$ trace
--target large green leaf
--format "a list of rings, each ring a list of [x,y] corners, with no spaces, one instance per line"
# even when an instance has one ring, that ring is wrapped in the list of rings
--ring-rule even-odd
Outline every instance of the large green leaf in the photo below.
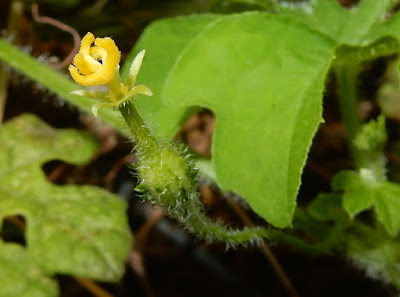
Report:
[[[126,204],[116,196],[100,188],[89,186],[66,185],[58,186],[48,182],[41,168],[44,163],[54,159],[80,164],[86,163],[97,149],[97,144],[92,137],[74,130],[55,130],[32,115],[23,115],[8,122],[0,128],[0,225],[6,216],[15,215],[22,215],[27,222],[25,255],[21,260],[20,265],[27,265],[26,261],[36,264],[39,268],[49,274],[61,273],[109,281],[120,279],[124,271],[124,260],[131,246],[131,238],[125,212]],[[11,253],[11,248],[6,244],[0,246],[0,254],[7,252]],[[32,278],[29,274],[19,276]],[[0,295],[3,296],[2,291],[3,287],[0,287]],[[22,253],[19,249],[14,253]],[[12,282],[13,278],[5,279]]]
[[[158,130],[158,136],[173,137],[191,107],[201,105],[213,109],[218,119],[213,155],[218,180],[224,189],[234,190],[245,196],[258,213],[279,227],[289,225],[294,206],[300,175],[311,139],[320,120],[320,102],[324,80],[335,48],[345,45],[352,47],[351,53],[359,54],[361,47],[378,41],[382,44],[383,37],[388,36],[386,46],[398,48],[400,21],[399,12],[387,20],[386,11],[395,1],[391,0],[361,0],[359,5],[349,10],[341,6],[334,0],[316,0],[309,3],[281,8],[280,14],[248,13],[232,16],[201,15],[157,21],[146,30],[124,68],[125,73],[135,53],[145,47],[148,52],[138,81],[149,86],[156,95],[151,98],[138,98],[137,103],[140,112],[151,126]],[[0,58],[85,110],[92,104],[91,100],[69,94],[78,86],[0,39]],[[115,113],[104,110],[100,116],[113,124],[122,132],[123,128]],[[367,56],[371,57],[377,48],[366,48],[371,52]],[[245,172],[245,177],[238,177],[238,172]],[[167,76],[170,80],[163,89]],[[382,52],[393,53],[393,49]]]
[[[211,24],[192,41],[178,59],[170,73],[165,86],[164,93],[166,103],[176,106],[200,105],[214,110],[217,120],[213,142],[213,158],[219,184],[225,190],[233,190],[243,195],[257,213],[276,226],[285,227],[290,225],[300,180],[300,176],[312,138],[321,120],[321,101],[324,82],[334,51],[334,43],[327,38],[288,18],[260,13],[249,13],[225,17]]]
[[[51,297],[58,296],[58,288],[56,282],[48,277],[37,264],[33,262],[29,255],[23,247],[11,243],[5,244],[0,241],[0,295],[10,297]]]
[[[152,90],[153,96],[150,98],[142,96],[136,99],[135,104],[139,112],[147,121],[150,126],[156,126],[155,132],[160,136],[170,138],[174,137],[181,125],[189,108],[175,107],[165,107],[161,98],[163,84],[171,68],[182,51],[196,35],[207,26],[219,17],[216,15],[196,15],[193,16],[168,19],[151,24],[145,31],[132,52],[127,59],[122,70],[122,77],[126,76],[129,70],[130,65],[137,53],[143,49],[148,49],[139,74],[138,79]]]

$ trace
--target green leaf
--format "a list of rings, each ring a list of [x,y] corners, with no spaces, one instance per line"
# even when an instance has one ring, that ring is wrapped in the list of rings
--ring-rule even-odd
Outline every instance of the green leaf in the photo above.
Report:
[[[5,216],[16,215],[23,215],[27,223],[26,238],[26,252],[30,261],[49,274],[60,273],[108,281],[114,281],[120,278],[124,271],[124,262],[131,245],[131,239],[125,211],[127,205],[116,196],[100,188],[89,186],[66,185],[58,186],[48,182],[40,166],[51,160],[57,159],[76,164],[86,163],[97,149],[97,144],[92,137],[74,130],[60,130],[54,129],[32,115],[24,115],[7,122],[0,128],[0,225]]]
[[[388,118],[396,119],[400,113],[400,89],[399,76],[400,64],[400,60],[397,56],[397,58],[390,61],[387,66],[385,74],[383,79],[383,83],[381,84],[377,93],[377,101],[383,115]]]
[[[399,50],[400,15],[398,11],[391,19],[386,19],[386,12],[394,0],[363,0],[353,9],[342,8],[335,0],[316,0],[303,4],[286,6],[280,9],[280,15],[269,15],[265,13],[247,13],[229,16],[204,15],[162,20],[149,26],[125,65],[123,72],[128,70],[130,62],[139,50],[146,48],[148,52],[138,79],[153,90],[155,96],[151,98],[139,97],[137,103],[139,110],[150,126],[155,127],[159,136],[172,138],[191,111],[191,107],[200,105],[213,109],[218,119],[213,146],[213,161],[219,183],[223,188],[236,191],[245,197],[259,214],[277,226],[288,226],[292,215],[301,172],[312,137],[320,120],[323,83],[335,49],[344,44],[350,47],[343,52],[360,55],[362,46],[372,45],[363,49],[371,56],[379,46],[385,45],[378,55],[393,53]],[[76,84],[8,44],[0,39],[0,58],[85,110],[89,110],[93,100],[72,95],[70,91],[78,89]],[[123,127],[115,113],[103,110],[99,116],[114,124],[121,132]],[[362,205],[348,205],[349,210],[354,213],[368,205],[370,198]],[[259,164],[268,164],[265,168],[259,169]],[[238,176],[237,172],[246,172],[245,176]]]
[[[392,5],[393,0],[383,0],[379,1],[373,0],[362,0],[355,8],[348,9],[340,5],[338,1],[332,0],[317,0],[311,1],[302,6],[293,8],[282,5],[281,14],[288,15],[302,22],[314,30],[316,30],[336,41],[337,44],[354,46],[367,45],[380,37],[376,34],[374,38],[370,38],[370,30],[376,30],[375,27],[385,20],[386,12],[389,6]]]
[[[400,215],[399,217],[400,209],[400,185],[389,182],[383,182],[380,186],[376,191],[376,204],[375,208],[378,216],[378,220],[383,224],[388,232],[392,236],[396,236],[400,229]]]
[[[344,189],[345,191],[343,202],[343,205],[346,211],[353,217],[360,212],[365,210],[371,207],[375,200],[374,189],[375,191],[376,186],[374,182],[367,178],[363,178],[360,174],[350,171],[343,171],[338,174],[335,178],[333,182],[333,186],[334,190]],[[343,189],[338,186],[339,184],[343,184]],[[365,175],[369,175],[367,170]]]
[[[345,170],[347,171],[342,171],[334,177],[332,184],[333,189],[336,191],[340,190],[344,190],[345,192],[343,196],[343,205],[344,209],[348,212],[351,217],[353,217],[360,212],[367,209],[372,206],[375,200],[374,191],[376,187],[376,183],[372,181],[372,178],[364,178],[359,174],[353,171],[349,171]],[[364,176],[368,176],[369,171],[365,171]]]
[[[363,43],[370,43],[371,40],[376,40],[383,37],[387,36],[390,37],[394,37],[398,39],[400,38],[400,11],[396,11],[392,17],[391,15],[391,18],[383,20],[382,20],[374,25],[376,26],[374,26],[366,37],[366,41]]]
[[[141,50],[146,49],[146,55],[138,76],[138,81],[143,83],[152,90],[153,96],[149,98],[142,96],[135,99],[135,105],[139,112],[149,125],[157,127],[154,132],[160,136],[170,138],[174,137],[183,122],[187,117],[188,108],[165,106],[161,99],[162,87],[167,76],[171,68],[183,50],[195,36],[211,23],[220,17],[216,15],[195,15],[193,16],[168,19],[152,23],[145,31],[136,45],[134,49],[129,55],[122,70],[122,78],[126,77],[133,59]]]
[[[11,243],[5,244],[0,241],[0,295],[10,297],[54,297],[58,296],[58,290],[57,283],[49,278],[30,258],[29,255],[23,247]]]
[[[353,142],[356,147],[360,150],[371,153],[379,153],[383,152],[385,146],[387,141],[387,133],[385,125],[385,117],[381,115],[376,120],[372,120],[362,126],[358,132]]]
[[[400,185],[388,181],[381,182],[377,181],[372,175],[371,171],[362,168],[359,173],[351,171],[343,171],[335,176],[332,184],[334,190],[344,190],[343,197],[343,207],[351,216],[355,216],[356,214],[373,206],[374,204],[378,220],[383,224],[388,233],[392,236],[396,236],[400,230],[400,219],[399,215],[400,209]]]
[[[400,245],[398,241],[378,238],[374,243],[366,243],[367,239],[361,240],[355,240],[350,238],[347,242],[347,254],[349,258],[353,260],[353,262],[366,271],[369,276],[375,279],[380,279],[393,284],[399,289],[400,287],[400,271],[399,267],[400,259]],[[369,237],[374,236],[374,234],[369,234]],[[375,232],[372,229],[371,233]]]
[[[339,224],[345,225],[349,222],[349,218],[345,211],[343,210],[342,205],[342,195],[335,193],[328,194],[321,194],[316,197],[307,207],[307,212],[316,219],[323,222],[328,221],[333,221]]]
[[[233,190],[245,197],[255,211],[269,222],[279,227],[290,226],[300,181],[300,176],[312,138],[321,120],[321,101],[324,79],[331,62],[335,45],[327,38],[288,18],[264,13],[247,13],[225,17],[212,23],[191,42],[177,60],[167,79],[163,93],[165,102],[174,106],[189,106],[198,105],[209,108],[215,113],[217,119],[213,143],[213,159],[219,184],[225,190]]]

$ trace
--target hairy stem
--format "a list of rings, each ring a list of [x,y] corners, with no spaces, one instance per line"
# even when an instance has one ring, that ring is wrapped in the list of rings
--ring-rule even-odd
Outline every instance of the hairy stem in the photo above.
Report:
[[[358,149],[355,146],[353,142],[354,139],[361,126],[360,117],[358,113],[357,88],[357,77],[359,73],[359,66],[350,65],[342,64],[335,67],[337,80],[339,100],[340,107],[344,124],[345,124],[350,142],[349,145],[352,156],[355,161],[356,167],[361,169],[362,165]]]
[[[205,212],[199,198],[196,175],[197,171],[193,168],[193,164],[186,154],[173,145],[158,142],[152,135],[151,131],[144,123],[131,101],[119,107],[119,109],[135,139],[138,158],[138,164],[139,184],[138,189],[142,191],[149,201],[163,206],[171,217],[175,218],[189,230],[202,238],[210,241],[219,240],[233,246],[248,243],[257,243],[266,238],[275,241],[282,242],[311,253],[319,252],[325,248],[325,243],[315,244],[308,243],[291,235],[275,229],[262,227],[246,228],[242,230],[234,229],[222,223],[212,221]]]
[[[127,124],[136,144],[141,146],[141,150],[158,150],[158,145],[149,128],[145,124],[131,100],[125,104],[121,105],[119,109],[124,119]]]
[[[343,120],[348,133],[350,151],[355,162],[355,168],[357,169],[366,168],[372,171],[376,179],[382,181],[386,181],[386,173],[385,158],[383,150],[384,144],[379,151],[370,151],[361,149],[356,145],[355,140],[356,138],[362,130],[360,130],[363,126],[358,113],[359,107],[357,92],[357,77],[360,71],[360,65],[348,65],[342,64],[335,67],[337,77],[337,81],[340,104]]]
[[[23,10],[23,3],[19,0],[13,0],[10,7],[8,22],[7,29],[4,36],[12,42],[15,38],[16,31],[18,20]],[[4,115],[5,108],[7,97],[7,89],[9,78],[8,70],[5,65],[0,63],[0,125],[2,124]]]

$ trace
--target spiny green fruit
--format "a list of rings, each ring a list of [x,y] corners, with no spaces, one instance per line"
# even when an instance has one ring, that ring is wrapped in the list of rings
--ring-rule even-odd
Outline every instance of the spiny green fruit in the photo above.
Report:
[[[170,144],[159,144],[158,150],[149,150],[148,148],[137,145],[137,153],[138,159],[136,169],[138,173],[139,180],[139,184],[137,188],[149,201],[152,201],[170,210],[181,207],[190,198],[188,194],[197,192],[196,176],[198,171],[194,167],[194,163],[189,155],[181,148],[177,148]]]

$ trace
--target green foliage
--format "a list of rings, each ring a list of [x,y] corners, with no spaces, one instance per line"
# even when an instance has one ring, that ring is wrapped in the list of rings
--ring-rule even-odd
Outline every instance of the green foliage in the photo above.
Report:
[[[394,241],[385,240],[381,238],[374,238],[375,242],[369,242],[366,244],[367,239],[364,242],[356,240],[348,240],[348,257],[352,260],[360,267],[364,269],[368,275],[374,279],[379,279],[393,284],[398,288],[400,288],[400,271],[398,265],[400,261],[400,246],[398,242]]]
[[[392,21],[389,23],[385,22],[385,16],[388,9],[392,4],[393,1],[389,0],[376,1],[370,0],[362,0],[357,7],[350,9],[341,6],[338,1],[328,0],[319,0],[315,1],[309,1],[307,6],[302,9],[282,8],[281,13],[286,14],[301,21],[307,25],[313,30],[318,31],[336,41],[337,45],[366,46],[383,36],[392,35]]]
[[[287,5],[277,2],[273,5],[278,14],[258,12],[229,15],[198,15],[158,21],[147,28],[134,50],[127,59],[127,66],[139,50],[146,48],[147,54],[139,80],[145,82],[156,95],[152,98],[138,98],[137,105],[139,112],[160,136],[172,138],[196,105],[212,109],[218,119],[213,142],[213,153],[212,160],[218,183],[225,190],[233,190],[244,196],[257,213],[276,226],[281,227],[290,226],[302,170],[312,138],[321,120],[321,100],[326,74],[333,60],[335,65],[373,58],[397,52],[399,48],[397,39],[400,31],[400,17],[398,11],[388,20],[385,12],[393,6],[393,1],[380,1],[364,0],[350,11],[332,0]],[[0,57],[73,103],[87,110],[92,100],[68,94],[77,86],[48,69],[0,40]],[[122,131],[123,127],[114,113],[104,111],[100,116],[111,122]],[[122,73],[128,72],[125,66]],[[260,5],[261,1],[252,4]],[[272,2],[264,2],[269,6]]]
[[[213,23],[196,37],[181,55],[170,72],[165,84],[164,93],[166,103],[175,106],[184,106],[199,105],[213,110],[217,118],[217,122],[213,140],[213,160],[219,184],[224,190],[233,190],[244,196],[257,213],[276,226],[285,227],[291,224],[298,189],[300,182],[300,174],[313,136],[321,120],[321,101],[325,75],[329,67],[334,45],[330,40],[285,17],[267,15],[263,13],[249,13],[226,17]],[[282,77],[293,83],[282,85]],[[247,174],[233,174],[243,171]],[[302,35],[302,40],[295,37]]]
[[[390,235],[395,236],[400,229],[400,220],[397,214],[400,209],[400,203],[397,198],[400,193],[400,186],[394,183],[386,181],[385,163],[383,152],[387,137],[384,117],[380,116],[376,121],[373,120],[361,127],[354,140],[355,147],[357,148],[361,166],[365,165],[365,167],[360,167],[359,172],[351,171],[343,171],[336,175],[332,184],[335,191],[344,190],[343,199],[343,208],[353,217],[358,213],[371,207],[374,205],[377,215],[378,220],[383,224]]]
[[[29,297],[33,296],[42,297],[49,297],[58,296],[58,288],[56,282],[50,279],[30,257],[24,248],[19,245],[11,243],[5,244],[0,241],[0,292],[1,296],[18,297]]]
[[[384,77],[384,82],[380,87],[377,94],[377,101],[383,115],[388,118],[397,118],[397,116],[400,112],[400,86],[398,77],[399,75],[399,62],[400,60],[397,58],[389,62]]]
[[[328,194],[320,194],[309,204],[307,208],[307,212],[311,214],[311,216],[320,221],[325,222],[331,222],[329,221],[335,222],[340,225],[347,225],[349,222],[349,216],[345,212],[342,207],[342,195],[334,193],[330,193]]]
[[[23,115],[8,122],[0,128],[0,228],[6,216],[22,215],[26,221],[26,248],[10,243],[0,243],[0,259],[5,256],[5,265],[0,265],[0,296],[56,296],[57,289],[49,278],[56,273],[68,274],[107,281],[113,281],[119,279],[124,271],[124,260],[131,246],[131,238],[125,214],[126,204],[117,197],[106,191],[96,187],[71,185],[57,186],[48,182],[41,168],[44,163],[56,159],[76,164],[85,164],[97,149],[97,143],[89,136],[73,130],[55,130],[32,115]]]
[[[400,229],[400,218],[398,214],[400,210],[400,201],[398,198],[400,195],[400,185],[390,182],[377,181],[371,171],[367,169],[361,169],[359,173],[351,171],[342,171],[336,176],[333,182],[333,186],[334,190],[344,190],[343,199],[343,206],[349,215],[353,216],[360,212],[369,208],[374,205],[377,215],[378,220],[383,224],[387,231],[392,236],[396,236]]]
[[[136,144],[137,163],[135,168],[138,175],[139,181],[136,191],[142,194],[143,199],[160,206],[171,216],[180,222],[190,231],[194,233],[199,237],[208,241],[216,240],[225,242],[229,246],[236,246],[240,244],[254,243],[262,241],[265,237],[271,237],[271,233],[266,228],[246,228],[242,230],[231,228],[219,222],[212,221],[207,215],[201,202],[197,188],[197,177],[198,170],[194,167],[194,163],[184,146],[171,144],[170,142],[160,141],[153,136],[150,130],[144,123],[132,101],[120,105],[119,109],[129,127]]]
[[[158,136],[171,139],[190,115],[200,106],[213,110],[217,120],[214,137],[211,163],[203,162],[204,167],[224,191],[234,191],[243,196],[260,216],[276,227],[291,227],[302,171],[313,136],[322,120],[322,100],[325,81],[330,68],[334,69],[337,79],[344,121],[350,136],[350,146],[355,162],[355,169],[340,172],[333,180],[333,189],[336,193],[319,195],[308,208],[306,213],[321,224],[318,234],[323,234],[332,224],[343,232],[347,232],[346,228],[355,228],[355,235],[343,235],[348,253],[362,265],[369,265],[395,283],[400,284],[397,267],[385,265],[390,261],[399,261],[394,249],[396,245],[390,236],[396,236],[400,230],[399,207],[400,186],[387,180],[384,153],[387,134],[383,117],[362,126],[356,112],[357,101],[356,81],[363,61],[400,53],[400,12],[391,12],[396,0],[363,0],[351,9],[344,8],[334,0],[319,0],[289,4],[285,1],[234,0],[227,3],[239,11],[258,9],[264,11],[222,15],[201,15],[159,20],[148,27],[127,59],[122,72],[125,77],[133,58],[142,48],[148,51],[138,80],[146,84],[155,93],[152,98],[139,97],[135,103],[141,115]],[[90,99],[71,95],[70,92],[80,87],[0,39],[0,58],[82,109],[88,110],[93,103]],[[381,102],[394,99],[399,88],[397,59],[390,73],[388,88],[382,88],[378,94]],[[377,219],[385,228],[360,228],[356,215],[368,209],[373,209]],[[123,126],[115,113],[104,110],[99,115],[123,132]],[[368,240],[368,233],[376,235],[376,244]],[[156,201],[162,204],[175,203],[172,196],[166,201]],[[391,117],[390,104],[383,112]],[[207,217],[189,217],[207,222]],[[160,177],[157,191],[163,191]],[[192,230],[206,233],[214,230]],[[215,1],[216,8],[222,1]],[[313,229],[302,228],[312,233]],[[364,248],[362,242],[369,242]],[[274,14],[265,11],[272,9]]]
[[[139,42],[135,53],[144,48],[148,49],[139,79],[146,82],[155,95],[152,99],[144,98],[137,100],[138,110],[146,117],[151,114],[150,125],[155,122],[159,124],[158,134],[171,137],[179,128],[187,108],[180,107],[197,105],[209,107],[216,113],[218,123],[213,142],[213,158],[216,168],[219,185],[225,190],[235,190],[244,196],[259,214],[277,226],[286,226],[290,224],[295,205],[295,199],[299,184],[299,176],[313,135],[321,119],[321,97],[324,80],[333,52],[333,43],[298,23],[292,26],[291,19],[273,17],[259,13],[222,18],[203,16],[172,19],[156,23],[147,30]],[[297,80],[282,95],[281,77]],[[279,41],[282,51],[277,53],[273,45],[284,30],[288,31],[287,35]],[[312,61],[305,56],[302,62],[289,57],[314,52],[320,55],[310,55]],[[163,93],[171,100],[167,108],[160,99]],[[294,37],[300,34],[311,40],[307,43]],[[166,77],[171,77],[165,91],[161,89]],[[277,152],[282,155],[282,162],[275,162]],[[231,173],[244,171],[247,175],[235,175]],[[159,36],[168,36],[168,42],[161,40]],[[259,171],[260,161],[266,166]],[[298,77],[304,75],[304,81],[297,81]],[[281,76],[276,76],[277,71],[282,71]],[[178,67],[186,67],[185,72]],[[249,29],[243,28],[246,23]]]
[[[213,161],[219,185],[225,190],[233,190],[244,196],[257,213],[276,226],[282,227],[290,225],[300,180],[300,176],[312,138],[320,121],[322,91],[325,77],[335,51],[341,45],[353,46],[339,49],[339,57],[362,52],[361,48],[354,48],[371,44],[385,36],[394,36],[398,22],[391,20],[385,22],[383,17],[390,5],[390,1],[364,1],[355,9],[349,10],[332,1],[314,1],[302,6],[281,6],[281,15],[271,15],[264,13],[248,13],[222,17],[206,22],[203,30],[199,32],[181,24],[200,23],[209,16],[196,17],[171,19],[159,21],[148,28],[135,48],[134,53],[146,47],[148,53],[157,53],[145,61],[139,79],[155,85],[157,97],[152,103],[144,102],[147,98],[138,102],[139,110],[145,110],[145,114],[151,114],[150,125],[158,126],[162,136],[172,136],[180,126],[185,114],[185,107],[200,106],[212,109],[218,119],[213,141]],[[368,50],[362,57],[390,52],[397,43],[385,38],[382,42],[386,47],[380,45]],[[237,175],[233,172],[247,172],[243,175]],[[168,34],[168,43],[162,38]],[[185,43],[181,42],[182,36],[186,36]],[[159,67],[160,61],[168,61]],[[341,63],[340,59],[334,63]]]
[[[374,177],[372,172],[367,169],[361,169],[359,173],[351,171],[341,171],[335,178],[333,182],[333,190],[345,190],[343,205],[347,212],[352,216],[372,206],[375,200],[374,189],[376,188],[377,182]]]
[[[365,152],[372,153],[378,153],[382,152],[386,143],[387,139],[387,134],[385,126],[385,119],[382,115],[376,121],[372,120],[367,124],[362,127],[359,132],[354,139],[354,143],[357,148]]]

